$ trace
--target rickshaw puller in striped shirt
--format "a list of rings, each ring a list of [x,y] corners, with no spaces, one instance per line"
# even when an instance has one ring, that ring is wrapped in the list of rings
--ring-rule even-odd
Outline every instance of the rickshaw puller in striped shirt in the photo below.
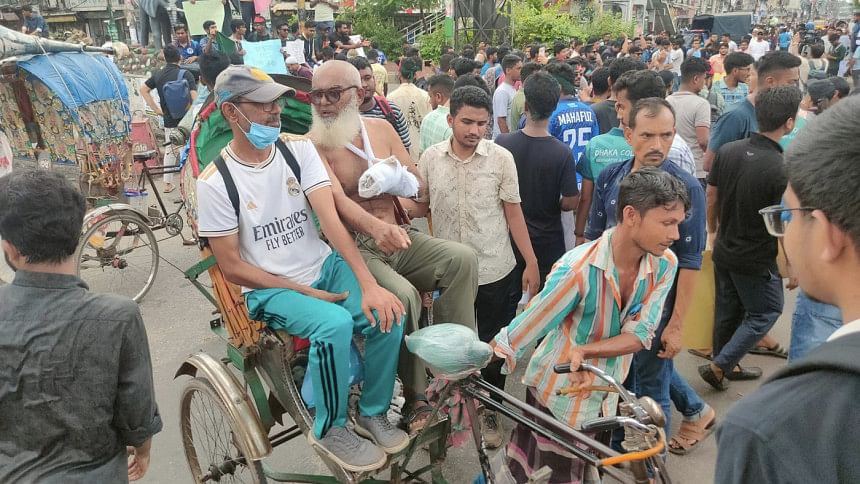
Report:
[[[654,332],[660,320],[665,299],[674,281],[678,263],[676,256],[669,248],[679,236],[678,225],[685,220],[690,203],[685,185],[672,175],[654,168],[644,168],[629,175],[621,184],[618,205],[619,225],[604,232],[599,239],[575,248],[562,257],[548,276],[545,287],[521,314],[495,337],[495,354],[505,360],[505,373],[513,372],[517,359],[537,340],[543,337],[528,365],[523,381],[528,388],[527,401],[574,428],[601,416],[615,415],[619,398],[618,394],[595,391],[558,396],[557,391],[565,387],[591,385],[595,377],[591,373],[577,372],[566,375],[553,373],[553,365],[570,363],[572,368],[578,368],[581,362],[589,362],[621,381],[625,380],[633,353],[650,346]],[[550,441],[537,437],[524,427],[516,427],[508,448],[509,464],[516,480],[549,463],[553,471],[553,482],[579,482],[585,477],[582,462]]]

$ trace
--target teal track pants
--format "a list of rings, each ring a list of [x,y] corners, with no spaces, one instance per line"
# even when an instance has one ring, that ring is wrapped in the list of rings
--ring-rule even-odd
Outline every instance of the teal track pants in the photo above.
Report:
[[[344,300],[333,303],[310,297],[288,289],[260,289],[249,292],[245,296],[250,317],[255,320],[265,321],[271,328],[285,331],[291,335],[309,339],[311,343],[308,370],[311,376],[316,407],[314,430],[316,438],[322,438],[332,427],[345,426],[347,415],[350,344],[353,334],[362,333],[366,338],[364,356],[365,375],[359,407],[362,416],[375,416],[387,411],[391,401],[403,331],[402,324],[393,325],[389,333],[383,333],[376,327],[371,327],[361,308],[361,290],[352,270],[337,253],[332,253],[324,262],[319,279],[312,284],[313,288],[335,293],[349,292],[349,296]]]

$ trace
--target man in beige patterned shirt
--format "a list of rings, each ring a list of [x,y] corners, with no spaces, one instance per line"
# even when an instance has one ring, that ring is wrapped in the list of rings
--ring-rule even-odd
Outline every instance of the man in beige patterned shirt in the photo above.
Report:
[[[473,85],[454,89],[450,102],[449,124],[454,132],[450,141],[433,145],[424,152],[419,163],[419,172],[427,184],[428,192],[416,200],[419,204],[417,216],[423,216],[428,207],[432,211],[434,236],[463,243],[475,250],[478,256],[478,293],[474,304],[479,336],[482,341],[488,342],[514,318],[520,291],[536,294],[539,284],[538,268],[521,207],[516,166],[510,151],[483,138],[490,119],[491,101],[487,92]],[[484,441],[491,449],[500,446],[503,440],[495,412],[485,412],[483,422]],[[482,370],[482,375],[490,383],[504,390],[505,380],[499,360]],[[515,259],[510,242],[511,236],[527,263],[521,282],[516,280]]]

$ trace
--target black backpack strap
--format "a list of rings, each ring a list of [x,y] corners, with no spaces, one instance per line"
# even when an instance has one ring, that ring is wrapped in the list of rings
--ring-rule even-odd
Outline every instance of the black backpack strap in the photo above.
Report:
[[[300,166],[291,151],[282,140],[278,138],[275,143],[276,146],[281,153],[287,164],[290,168],[296,177],[301,186],[301,171]]]
[[[224,182],[227,193],[236,215],[238,224],[240,207],[239,194],[233,178],[227,166],[225,161],[221,155],[218,155],[213,161]]]

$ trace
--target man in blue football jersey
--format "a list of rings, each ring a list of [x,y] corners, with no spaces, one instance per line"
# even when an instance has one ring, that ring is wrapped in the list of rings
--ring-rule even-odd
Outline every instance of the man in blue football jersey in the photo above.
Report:
[[[585,151],[586,145],[591,138],[600,134],[597,119],[591,107],[579,100],[576,95],[576,73],[573,67],[565,63],[558,62],[549,64],[547,70],[559,83],[561,87],[561,97],[555,110],[550,116],[549,129],[550,134],[569,146],[572,152],[574,162],[578,163]],[[562,221],[566,250],[572,249],[575,244],[574,212],[562,212]],[[577,172],[577,186],[581,185],[581,175]]]

